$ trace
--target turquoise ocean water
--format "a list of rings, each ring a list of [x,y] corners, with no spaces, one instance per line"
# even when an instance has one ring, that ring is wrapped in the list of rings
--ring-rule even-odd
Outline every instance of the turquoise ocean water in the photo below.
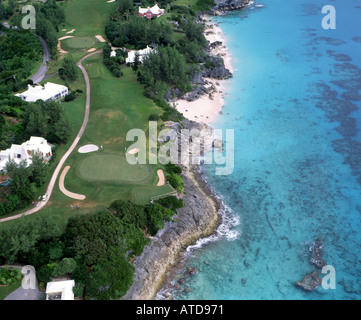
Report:
[[[357,0],[312,1],[308,0],[264,0],[262,8],[251,6],[246,10],[212,18],[225,32],[227,46],[232,55],[233,78],[228,80],[223,114],[212,124],[214,128],[234,129],[235,141],[235,169],[231,175],[217,177],[213,166],[203,166],[206,179],[224,204],[224,220],[215,236],[200,241],[188,250],[185,267],[178,273],[174,281],[184,276],[187,267],[197,267],[197,274],[187,278],[182,287],[189,290],[173,292],[178,299],[361,299],[361,293],[361,81],[361,2]],[[294,283],[317,268],[309,263],[310,254],[309,247],[317,238],[324,242],[324,260],[336,269],[336,289],[325,290],[321,286],[312,292],[305,292]],[[330,4],[336,8],[336,30],[324,30],[321,25],[322,7]]]

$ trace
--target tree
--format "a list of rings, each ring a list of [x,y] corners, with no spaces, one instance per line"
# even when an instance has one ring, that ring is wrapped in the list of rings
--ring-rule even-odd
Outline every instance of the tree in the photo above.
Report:
[[[32,175],[32,167],[27,165],[26,160],[21,161],[18,166],[13,159],[9,159],[11,160],[7,162],[5,169],[11,179],[10,186],[12,195],[15,195],[19,197],[19,200],[23,202],[22,207],[29,204],[33,200],[35,193],[35,187],[33,183],[31,183],[30,178]]]
[[[72,56],[66,56],[68,57],[64,58],[62,65],[63,72],[66,78],[67,78],[71,81],[74,81],[78,79],[78,69],[75,62],[71,57]]]
[[[86,295],[89,297],[96,297],[99,299],[116,299],[122,297],[127,291],[133,282],[134,267],[125,259],[123,248],[115,247],[109,247],[104,258],[100,258],[98,262],[92,269],[88,276],[87,290]]]
[[[68,139],[71,133],[71,126],[69,121],[67,117],[63,114],[61,114],[59,119],[53,128],[54,130],[54,134],[57,139],[58,142],[67,142]]]
[[[46,132],[46,115],[43,110],[41,104],[35,103],[29,103],[23,114],[24,121],[25,131],[29,137],[32,136],[45,136]]]
[[[59,217],[44,215],[46,216],[37,216],[30,219],[24,217],[17,219],[16,223],[4,226],[0,226],[0,249],[1,255],[5,258],[8,263],[12,263],[16,261],[20,253],[26,254],[33,250],[39,239],[46,241],[50,238],[59,237],[62,232],[60,228]]]
[[[53,273],[52,274],[53,277],[57,277],[71,274],[75,269],[77,265],[76,261],[74,259],[70,258],[64,258],[56,267]]]
[[[118,11],[122,12],[123,13],[131,11],[133,8],[133,0],[118,0]]]
[[[135,54],[134,61],[132,67],[133,71],[137,71],[139,67],[140,63],[139,53],[137,51]]]
[[[31,182],[35,182],[36,187],[40,187],[45,184],[47,172],[46,168],[46,164],[44,161],[43,157],[38,153],[36,153],[32,152],[32,165],[31,163],[32,169],[32,174],[30,178]]]
[[[157,121],[161,118],[160,117],[158,114],[153,113],[149,116],[148,120],[151,121]]]

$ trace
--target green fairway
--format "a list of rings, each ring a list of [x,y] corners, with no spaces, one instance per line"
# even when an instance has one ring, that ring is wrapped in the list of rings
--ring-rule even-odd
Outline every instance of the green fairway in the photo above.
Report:
[[[152,197],[168,193],[173,190],[168,186],[157,187],[158,178],[156,173],[157,169],[162,168],[161,165],[133,165],[128,164],[125,155],[125,151],[133,142],[126,142],[126,135],[129,130],[137,128],[147,131],[149,115],[153,113],[161,114],[162,110],[143,95],[143,89],[136,79],[136,75],[131,68],[122,68],[124,76],[116,79],[102,62],[102,54],[97,54],[90,57],[83,62],[90,78],[91,90],[91,102],[89,120],[85,131],[78,145],[92,144],[103,146],[104,150],[89,154],[81,154],[74,152],[64,164],[71,167],[65,178],[64,184],[69,191],[85,195],[86,199],[80,202],[59,194],[59,199],[66,199],[67,206],[74,203],[80,204],[82,208],[97,205],[106,206],[116,199],[130,200],[140,203],[149,203]]]
[[[89,156],[78,163],[78,174],[82,179],[90,181],[95,181],[114,182],[118,183],[127,182],[140,183],[150,179],[153,174],[147,165],[140,166],[139,164],[133,165],[129,164],[124,156],[120,155],[102,153]]]
[[[74,28],[75,30],[74,34],[78,36],[91,36],[100,35],[105,36],[104,29],[106,23],[110,15],[115,9],[117,5],[117,2],[107,3],[106,0],[75,0],[77,1],[72,1],[64,6],[64,8],[66,19],[66,28],[70,30],[70,29]]]

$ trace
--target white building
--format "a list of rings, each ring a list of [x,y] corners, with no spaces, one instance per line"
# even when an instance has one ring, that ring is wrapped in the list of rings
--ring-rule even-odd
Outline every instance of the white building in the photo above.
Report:
[[[134,62],[136,53],[140,54],[139,55],[139,61],[142,62],[143,58],[147,55],[154,51],[154,49],[152,49],[147,46],[145,49],[140,50],[136,51],[136,50],[128,52],[128,57],[126,59],[126,63],[132,63]]]
[[[28,90],[24,92],[15,95],[21,98],[23,100],[29,102],[34,102],[40,99],[41,100],[45,101],[50,100],[54,100],[59,99],[65,97],[68,93],[68,88],[65,86],[49,82],[43,86],[39,85],[37,86],[28,85]]]
[[[47,140],[41,137],[31,137],[29,140],[20,145],[14,144],[8,149],[0,152],[0,172],[4,172],[6,165],[9,160],[9,158],[14,160],[16,164],[20,164],[21,161],[26,160],[29,166],[32,162],[32,152],[39,154],[46,162],[51,158],[52,154],[51,146],[47,142]]]
[[[74,297],[73,288],[75,285],[75,281],[73,280],[67,280],[63,281],[57,281],[49,282],[47,283],[46,292],[46,300],[74,300]]]

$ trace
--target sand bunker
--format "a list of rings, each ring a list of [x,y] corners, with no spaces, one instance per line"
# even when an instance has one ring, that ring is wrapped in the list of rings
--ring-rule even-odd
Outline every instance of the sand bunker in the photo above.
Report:
[[[115,2],[117,0],[110,0],[108,1],[106,2],[108,3]]]
[[[163,186],[165,183],[165,179],[164,175],[163,170],[159,169],[158,171],[157,169],[157,173],[159,180],[157,184],[157,186]]]
[[[135,154],[139,152],[139,148],[135,148],[129,151],[128,150],[128,154]]]
[[[79,200],[83,200],[87,197],[86,196],[74,193],[67,190],[64,185],[64,180],[66,175],[70,168],[70,166],[66,166],[60,176],[59,181],[59,187],[62,192],[67,196],[74,199]]]
[[[64,36],[60,38],[58,38],[58,40],[62,40],[74,37],[75,36]]]
[[[61,42],[59,39],[57,46],[58,51],[61,53],[68,53],[68,52],[62,49],[61,46]]]
[[[106,40],[100,35],[96,35],[95,37],[101,42],[105,42]]]
[[[74,37],[75,36],[64,36],[58,39],[58,41],[57,48],[60,53],[68,53],[68,52],[62,49],[61,46],[61,40],[62,40]]]
[[[73,29],[67,32],[65,33],[68,34],[73,33],[75,30],[76,29]]]
[[[96,50],[96,48],[91,48],[86,51],[88,52],[92,52]]]
[[[79,148],[78,151],[80,153],[88,153],[96,151],[100,150],[99,149],[99,147],[95,145],[91,144],[87,144],[89,145],[85,145]]]

